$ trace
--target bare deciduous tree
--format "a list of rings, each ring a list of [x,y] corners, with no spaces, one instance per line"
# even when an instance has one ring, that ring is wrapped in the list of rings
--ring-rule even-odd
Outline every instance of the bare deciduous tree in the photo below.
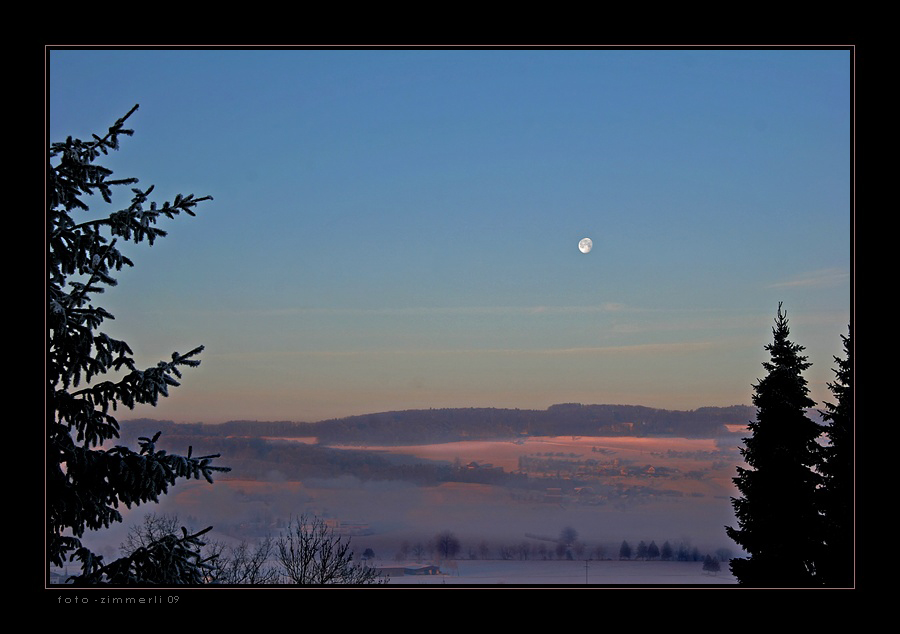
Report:
[[[80,578],[78,582],[92,584],[137,585],[154,585],[162,583],[174,585],[201,585],[209,582],[216,565],[216,554],[201,537],[210,531],[212,527],[196,532],[183,526],[179,527],[178,516],[150,513],[145,516],[141,525],[131,525],[125,540],[120,547],[123,557]]]
[[[410,551],[414,558],[417,562],[421,562],[424,557],[426,553],[426,548],[421,542],[417,542],[416,544],[412,546],[411,551]]]
[[[573,527],[567,526],[561,530],[560,535],[558,541],[562,543],[567,546],[573,545],[577,539],[578,533]]]
[[[253,545],[244,540],[232,547],[218,542],[211,544],[211,549],[216,556],[213,575],[215,583],[234,585],[260,585],[275,584],[280,582],[278,570],[270,564],[270,558],[274,549],[274,540],[267,536]]]
[[[434,544],[439,556],[443,559],[454,559],[459,552],[461,548],[460,542],[451,531],[444,531],[435,536]]]
[[[197,583],[208,584],[251,585],[274,584],[280,581],[277,569],[271,565],[270,560],[274,547],[272,538],[266,537],[253,545],[244,540],[232,547],[221,541],[193,542],[187,546],[195,553],[195,558],[205,563],[201,577],[197,577]],[[141,549],[151,549],[164,540],[176,538],[180,527],[178,515],[149,513],[145,516],[142,523],[131,526],[120,548],[124,556],[129,557]]]
[[[350,549],[350,539],[337,534],[320,517],[304,515],[290,520],[286,532],[281,534],[276,541],[276,557],[288,582],[299,585],[351,584],[356,585],[383,583],[375,568],[353,564],[353,553]]]
[[[179,521],[177,515],[149,513],[144,516],[143,523],[130,526],[124,542],[120,546],[121,553],[126,556],[130,555],[142,547],[147,547],[168,535],[178,533]]]

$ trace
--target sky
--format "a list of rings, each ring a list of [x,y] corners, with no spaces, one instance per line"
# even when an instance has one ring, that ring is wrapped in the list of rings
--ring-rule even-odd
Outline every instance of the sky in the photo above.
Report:
[[[138,103],[127,125],[136,132],[102,162],[118,177],[137,177],[160,204],[178,194],[213,195],[189,216],[160,222],[169,235],[156,243],[122,247],[136,266],[118,273],[118,286],[93,299],[117,317],[104,330],[127,341],[143,366],[204,344],[201,361],[158,406],[119,411],[117,416],[214,423],[230,420],[315,420],[388,410],[449,407],[543,408],[562,402],[633,404],[672,409],[751,404],[752,385],[762,377],[778,303],[783,301],[794,342],[803,345],[812,367],[805,373],[814,401],[833,400],[827,387],[851,319],[851,51],[847,50],[679,50],[674,49],[558,50],[204,50],[52,49],[47,56],[48,141],[100,134]],[[94,199],[80,221],[128,206],[130,192],[124,187],[111,206]],[[577,249],[583,236],[594,241],[589,254]]]

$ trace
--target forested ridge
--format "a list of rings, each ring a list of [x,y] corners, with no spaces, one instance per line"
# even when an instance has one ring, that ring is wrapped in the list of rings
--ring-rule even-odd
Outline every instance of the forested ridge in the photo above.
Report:
[[[602,405],[558,404],[543,410],[493,408],[448,408],[393,411],[360,415],[309,423],[286,421],[231,421],[220,424],[186,423],[140,419],[123,422],[123,432],[148,433],[148,425],[168,436],[317,437],[319,444],[372,445],[424,444],[470,440],[508,439],[512,437],[569,435],[592,436],[673,436],[695,438],[715,438],[729,433],[725,425],[747,423],[755,414],[752,406],[706,407],[690,410],[669,410],[630,405]]]
[[[665,410],[636,406],[561,404],[542,410],[483,408],[458,408],[394,411],[309,423],[282,421],[231,421],[223,424],[181,423],[143,419],[123,422],[122,440],[162,431],[161,447],[193,447],[194,451],[227,455],[234,474],[240,479],[264,479],[275,477],[296,480],[319,478],[355,477],[361,480],[392,480],[432,486],[445,482],[465,482],[500,485],[521,489],[596,483],[570,479],[577,469],[555,462],[552,470],[557,476],[530,477],[524,472],[512,472],[501,469],[468,469],[445,461],[413,460],[380,451],[378,447],[472,440],[511,442],[530,436],[591,436],[724,437],[728,432],[724,425],[746,423],[752,415],[751,407],[739,406],[682,411]],[[642,492],[667,493],[658,482],[655,488],[616,490],[618,494],[637,495]],[[584,465],[590,473],[601,467]],[[624,463],[615,468],[617,476]]]

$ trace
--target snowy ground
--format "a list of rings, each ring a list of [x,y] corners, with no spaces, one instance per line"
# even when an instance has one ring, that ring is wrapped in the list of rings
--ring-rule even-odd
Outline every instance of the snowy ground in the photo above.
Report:
[[[630,586],[637,585],[728,585],[737,583],[724,563],[718,573],[712,574],[702,571],[702,562],[625,561],[579,561],[521,561],[464,560],[440,563],[441,575],[407,575],[391,578],[390,585],[433,585],[544,586],[567,585],[575,586],[594,585]]]

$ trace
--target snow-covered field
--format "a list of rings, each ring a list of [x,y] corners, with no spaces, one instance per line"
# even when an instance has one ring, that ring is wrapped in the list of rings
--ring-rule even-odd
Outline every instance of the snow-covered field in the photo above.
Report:
[[[551,586],[567,585],[571,586],[600,585],[621,587],[639,585],[663,586],[672,585],[725,585],[737,583],[724,562],[719,573],[710,574],[702,570],[702,562],[678,562],[619,560],[589,561],[538,561],[464,560],[440,563],[441,575],[408,575],[391,577],[389,585],[424,585]]]

